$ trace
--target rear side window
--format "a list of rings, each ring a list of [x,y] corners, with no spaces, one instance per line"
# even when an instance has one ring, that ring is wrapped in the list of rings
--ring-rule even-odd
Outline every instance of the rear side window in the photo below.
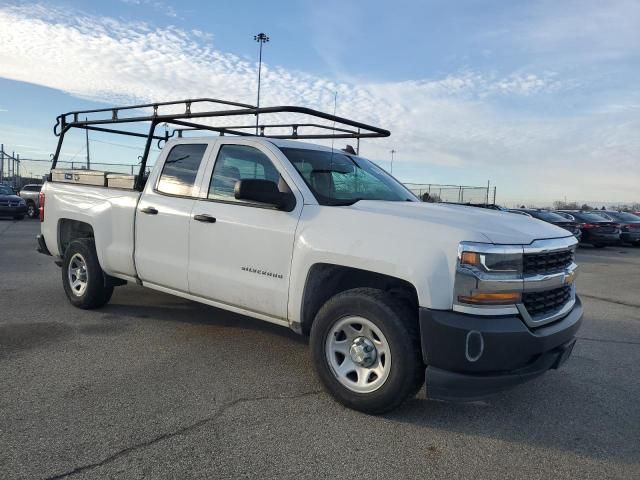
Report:
[[[208,144],[185,144],[183,145],[176,145],[169,153],[163,167],[158,184],[157,189],[160,192],[172,195],[187,196],[192,196],[193,189],[198,171]]]

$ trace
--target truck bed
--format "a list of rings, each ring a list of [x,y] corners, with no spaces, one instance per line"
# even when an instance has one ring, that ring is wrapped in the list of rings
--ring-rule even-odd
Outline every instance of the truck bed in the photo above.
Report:
[[[135,214],[137,204],[141,193],[135,190],[53,181],[46,183],[44,187],[46,208],[42,231],[48,248],[52,255],[59,256],[63,254],[65,243],[66,232],[79,226],[78,222],[91,225],[101,266],[106,273],[115,276],[135,277],[136,273],[133,259]]]

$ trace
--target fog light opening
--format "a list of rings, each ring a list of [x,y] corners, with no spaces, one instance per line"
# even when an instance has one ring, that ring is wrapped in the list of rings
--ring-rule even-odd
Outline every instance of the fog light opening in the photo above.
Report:
[[[484,342],[482,334],[478,331],[472,330],[467,333],[466,337],[465,348],[465,353],[466,359],[470,362],[476,362],[482,356],[484,348]]]

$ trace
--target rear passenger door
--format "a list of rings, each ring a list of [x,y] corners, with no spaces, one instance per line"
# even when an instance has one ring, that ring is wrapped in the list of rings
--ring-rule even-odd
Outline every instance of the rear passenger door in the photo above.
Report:
[[[220,139],[213,154],[214,164],[208,167],[202,189],[202,198],[197,200],[194,206],[190,230],[190,256],[189,279],[191,293],[228,306],[262,314],[278,320],[286,320],[290,267],[295,233],[303,202],[300,193],[290,187],[294,183],[275,155],[261,143],[246,139]],[[235,199],[234,192],[235,182],[244,179],[257,179],[270,180],[278,183],[280,191],[292,191],[296,197],[296,205],[292,212],[282,211],[267,205]]]
[[[138,275],[144,282],[188,293],[188,274],[189,228],[191,213],[195,200],[199,193],[204,168],[210,148],[207,142],[189,143],[183,141],[169,147],[160,173],[154,178],[149,178],[136,212],[135,261]]]

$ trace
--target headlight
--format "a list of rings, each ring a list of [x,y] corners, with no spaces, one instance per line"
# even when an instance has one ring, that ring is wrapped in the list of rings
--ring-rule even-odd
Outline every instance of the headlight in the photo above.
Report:
[[[462,251],[460,257],[460,266],[480,269],[487,272],[504,273],[522,273],[522,253],[483,253],[467,251]]]
[[[473,307],[513,306],[521,301],[523,261],[523,248],[516,246],[503,246],[466,242],[461,242],[458,251],[458,261],[456,272],[454,304]]]

